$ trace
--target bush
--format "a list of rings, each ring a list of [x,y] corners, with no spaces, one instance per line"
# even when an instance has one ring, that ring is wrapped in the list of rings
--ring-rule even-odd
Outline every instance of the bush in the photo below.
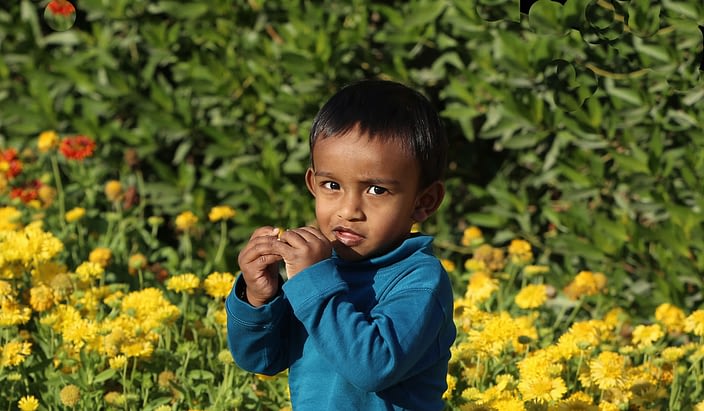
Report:
[[[276,2],[211,0],[206,2],[80,0],[74,28],[55,32],[43,17],[45,4],[20,0],[0,11],[0,206],[21,207],[23,223],[38,219],[65,246],[59,260],[74,271],[96,246],[111,249],[112,261],[104,281],[135,292],[166,274],[236,272],[236,253],[254,227],[264,224],[295,227],[313,220],[312,202],[302,185],[302,176],[308,161],[307,132],[319,105],[344,84],[363,77],[391,77],[424,91],[442,112],[452,145],[447,198],[438,214],[421,228],[437,237],[438,254],[461,266],[475,251],[460,240],[466,227],[480,226],[487,243],[499,248],[517,237],[529,242],[538,264],[550,267],[544,280],[560,291],[581,271],[605,272],[611,297],[638,323],[651,321],[656,308],[668,302],[693,314],[702,303],[702,208],[704,93],[702,86],[704,4],[695,0],[669,0],[657,5],[645,0],[599,0],[537,1],[521,15],[514,1],[384,1]],[[37,152],[37,136],[48,129],[58,131],[57,141],[81,134],[96,142],[94,155],[78,162],[50,150]],[[129,277],[130,257],[139,253],[148,257],[150,269]],[[222,204],[237,212],[229,221],[210,222],[208,213]],[[121,185],[119,202],[106,197],[104,184],[111,180]],[[77,206],[86,211],[79,223],[67,223],[64,214]],[[199,220],[189,230],[182,229],[190,213]],[[467,279],[457,279],[458,297]]]

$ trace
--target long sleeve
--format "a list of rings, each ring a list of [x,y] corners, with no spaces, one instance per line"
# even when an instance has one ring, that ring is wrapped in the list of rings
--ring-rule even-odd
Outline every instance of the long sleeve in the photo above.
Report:
[[[240,275],[226,300],[228,341],[229,348],[238,366],[249,371],[273,376],[289,367],[289,345],[291,310],[290,306],[283,296],[279,295],[269,303],[256,308],[239,299],[236,294],[236,290],[244,285],[244,281]]]
[[[410,266],[404,267],[402,272],[394,272],[387,275],[389,283],[385,290],[378,290],[373,307],[368,311],[358,308],[359,296],[352,293],[333,260],[325,260],[303,271],[284,285],[284,291],[298,320],[303,324],[317,350],[343,378],[362,391],[375,392],[384,390],[435,364],[446,355],[448,346],[454,338],[454,326],[448,330],[452,314],[451,310],[452,290],[444,272],[436,259],[421,259]],[[374,277],[377,284],[385,281],[385,273],[375,272]]]

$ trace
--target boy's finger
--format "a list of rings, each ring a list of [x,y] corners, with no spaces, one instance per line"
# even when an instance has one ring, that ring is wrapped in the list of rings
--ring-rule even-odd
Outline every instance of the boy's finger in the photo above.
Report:
[[[321,231],[313,227],[307,226],[306,227],[302,227],[299,229],[307,234],[313,236],[311,237],[307,237],[308,241],[315,240],[316,238],[323,241],[328,242],[327,238],[323,235]]]
[[[287,243],[293,247],[299,247],[304,246],[308,242],[306,238],[296,229],[290,229],[292,230],[287,230],[282,234],[280,238],[281,242]]]
[[[246,247],[242,251],[239,257],[240,263],[248,263],[255,260],[261,255],[272,254],[273,250],[272,245],[276,241],[275,237],[266,236],[264,237],[259,237],[255,238],[248,243]]]
[[[278,236],[279,230],[279,228],[270,226],[263,226],[256,229],[255,229],[250,238],[250,241],[258,237],[267,236]]]
[[[272,244],[272,248],[273,252],[279,255],[283,258],[287,258],[285,257],[288,256],[290,251],[294,249],[294,246],[293,246],[287,242],[282,240],[283,241],[276,241]]]

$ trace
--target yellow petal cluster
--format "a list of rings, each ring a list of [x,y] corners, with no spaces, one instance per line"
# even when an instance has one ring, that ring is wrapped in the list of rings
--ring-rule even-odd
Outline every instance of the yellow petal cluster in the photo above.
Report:
[[[223,220],[228,220],[234,217],[236,214],[235,210],[228,206],[222,205],[220,206],[216,206],[211,209],[208,215],[208,217],[211,222],[215,222]]]

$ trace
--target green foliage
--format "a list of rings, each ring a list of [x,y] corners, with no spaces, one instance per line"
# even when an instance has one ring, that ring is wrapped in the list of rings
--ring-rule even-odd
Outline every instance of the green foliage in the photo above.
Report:
[[[424,229],[451,243],[466,225],[480,225],[497,245],[517,236],[530,240],[563,283],[582,268],[608,272],[614,287],[624,290],[624,304],[650,306],[665,299],[691,308],[701,304],[703,194],[704,94],[700,72],[704,7],[698,0],[669,0],[653,5],[647,0],[567,0],[564,6],[555,1],[540,0],[521,16],[512,0],[457,0],[284,2],[210,0],[206,2],[81,0],[75,28],[60,33],[52,30],[44,23],[42,3],[20,0],[0,12],[0,144],[32,148],[35,135],[44,130],[90,135],[98,141],[105,177],[144,183],[139,202],[150,215],[172,216],[189,209],[203,219],[212,205],[224,203],[237,209],[236,224],[227,235],[239,245],[257,225],[296,226],[313,220],[312,203],[301,181],[308,159],[307,134],[316,109],[341,85],[359,78],[376,76],[396,79],[423,90],[444,113],[453,150],[448,181],[448,198],[439,214]],[[224,269],[233,270],[237,247],[226,249]],[[441,252],[459,259],[450,249]]]

